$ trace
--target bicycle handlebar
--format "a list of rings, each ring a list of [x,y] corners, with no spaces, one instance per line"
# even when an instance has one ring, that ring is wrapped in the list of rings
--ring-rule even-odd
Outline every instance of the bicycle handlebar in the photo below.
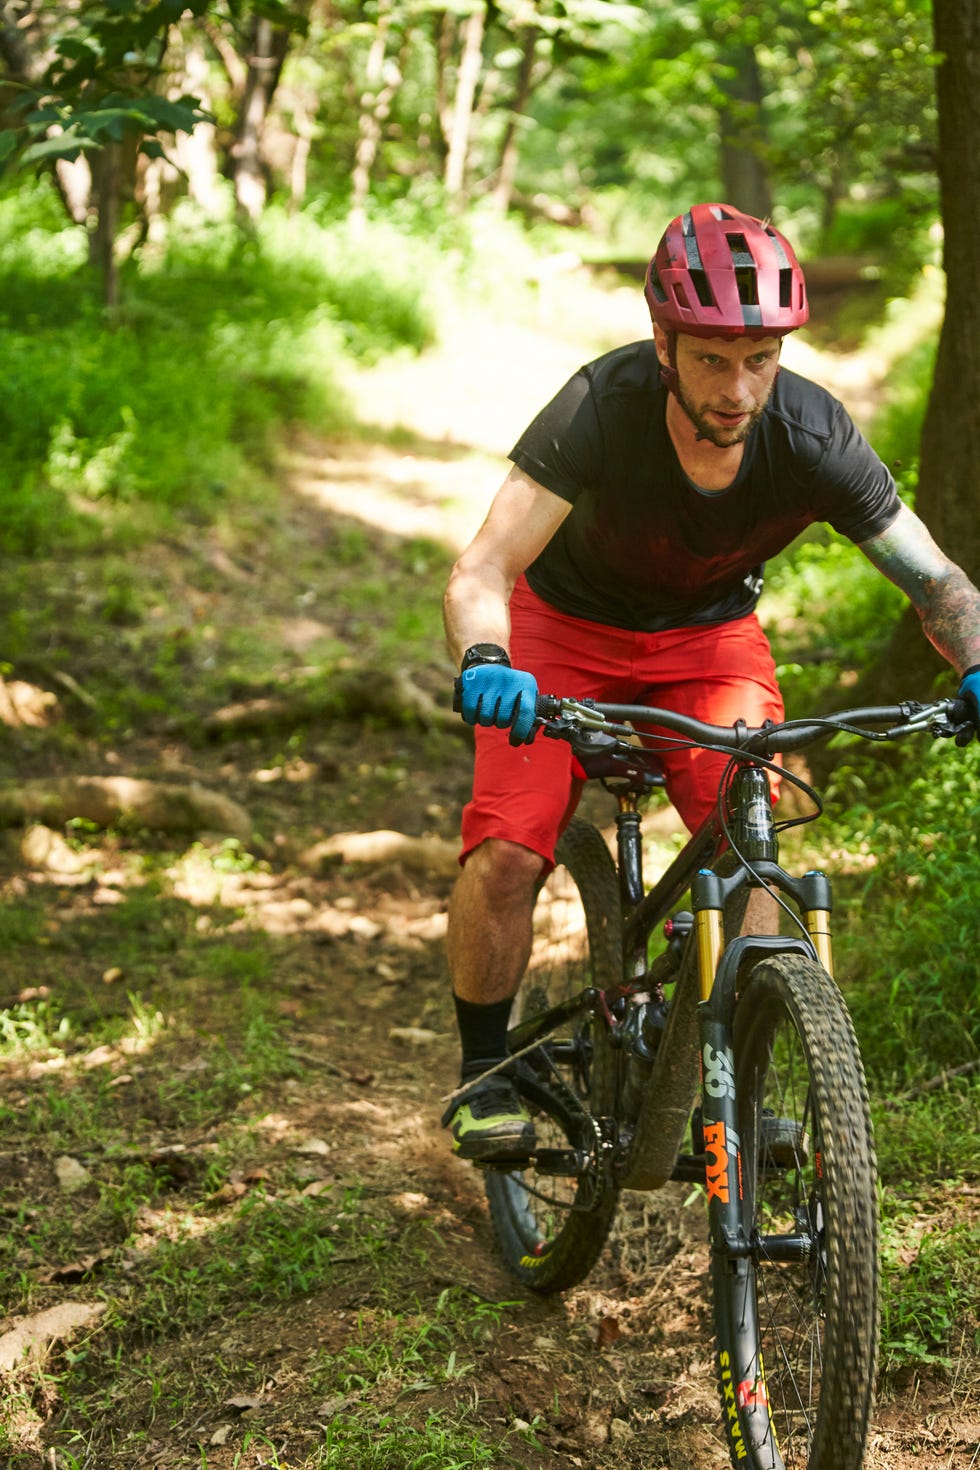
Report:
[[[603,704],[545,695],[537,697],[536,716],[546,734],[572,740],[577,732],[592,732],[624,737],[634,734],[629,725],[652,725],[674,733],[690,744],[763,757],[799,750],[834,733],[847,732],[873,740],[892,740],[917,731],[927,731],[937,738],[953,738],[973,725],[968,704],[953,697],[927,703],[908,701],[896,705],[859,708],[822,717],[785,721],[752,728],[739,721],[733,726],[714,726],[674,711],[638,705]],[[883,730],[867,729],[868,725],[888,727]]]

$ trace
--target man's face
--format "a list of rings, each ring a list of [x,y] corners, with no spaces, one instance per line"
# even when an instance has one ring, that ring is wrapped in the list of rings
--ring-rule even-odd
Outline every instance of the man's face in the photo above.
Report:
[[[681,333],[677,339],[678,400],[700,437],[720,448],[729,448],[744,441],[761,414],[771,394],[778,368],[780,338],[774,336],[760,339],[701,338]],[[657,333],[657,349],[662,361],[667,362],[666,337]]]

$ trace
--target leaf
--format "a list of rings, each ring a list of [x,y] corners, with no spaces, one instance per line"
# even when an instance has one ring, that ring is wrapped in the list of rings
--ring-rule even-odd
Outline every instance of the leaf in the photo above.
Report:
[[[333,1180],[326,1180],[321,1179],[313,1181],[304,1188],[301,1192],[302,1196],[314,1198],[327,1191],[333,1189],[334,1185]]]
[[[23,153],[22,160],[25,164],[62,158],[73,161],[85,150],[92,150],[98,146],[94,140],[79,137],[68,134],[64,134],[30,145]]]
[[[607,1315],[599,1320],[593,1332],[593,1338],[596,1344],[600,1349],[610,1346],[620,1338],[622,1334],[618,1319]]]
[[[79,1282],[92,1275],[97,1268],[113,1257],[114,1252],[110,1247],[80,1258],[79,1260],[55,1267],[40,1273],[37,1279],[40,1284],[67,1283]]]
[[[98,52],[90,40],[81,40],[74,37],[62,37],[55,46],[55,50],[58,55],[70,61],[94,61],[98,59]]]
[[[211,1200],[217,1202],[232,1201],[242,1198],[247,1192],[247,1186],[239,1180],[230,1180],[209,1196]]]

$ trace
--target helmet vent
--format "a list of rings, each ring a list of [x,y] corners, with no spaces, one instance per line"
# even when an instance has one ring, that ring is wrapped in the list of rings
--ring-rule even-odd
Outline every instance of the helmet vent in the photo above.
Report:
[[[755,260],[749,248],[744,234],[726,232],[726,238],[732,257],[732,261],[735,268],[755,266]]]
[[[737,269],[735,273],[736,284],[740,304],[744,306],[749,305],[758,305],[758,281],[757,272],[753,269]]]
[[[656,269],[652,266],[649,276],[649,287],[659,303],[666,303],[668,299],[667,293],[664,288],[659,275]]]
[[[716,302],[705,271],[692,269],[689,273],[691,282],[697,295],[699,303],[703,306],[715,306]]]

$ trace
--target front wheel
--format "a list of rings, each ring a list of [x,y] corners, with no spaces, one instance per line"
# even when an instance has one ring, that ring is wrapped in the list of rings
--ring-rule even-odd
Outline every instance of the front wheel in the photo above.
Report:
[[[714,1249],[712,1269],[722,1402],[732,1465],[772,1470],[860,1470],[864,1460],[877,1356],[878,1284],[876,1168],[866,1085],[855,1035],[841,995],[827,972],[804,955],[783,953],[755,966],[736,1005],[733,1047],[741,1174],[741,1238],[736,1249]]]
[[[533,1159],[519,1168],[487,1171],[488,1204],[503,1258],[511,1273],[524,1285],[545,1294],[572,1287],[584,1279],[601,1252],[616,1210],[617,1193],[604,1158],[604,1142],[597,1120],[615,1113],[619,1053],[612,1048],[609,1028],[586,1006],[564,1023],[521,1066],[516,1076],[535,1123],[538,1151]],[[620,984],[622,942],[618,883],[612,859],[597,828],[575,819],[558,842],[555,867],[542,885],[535,907],[532,956],[512,1016],[515,1025],[576,996],[589,987],[606,990]]]

